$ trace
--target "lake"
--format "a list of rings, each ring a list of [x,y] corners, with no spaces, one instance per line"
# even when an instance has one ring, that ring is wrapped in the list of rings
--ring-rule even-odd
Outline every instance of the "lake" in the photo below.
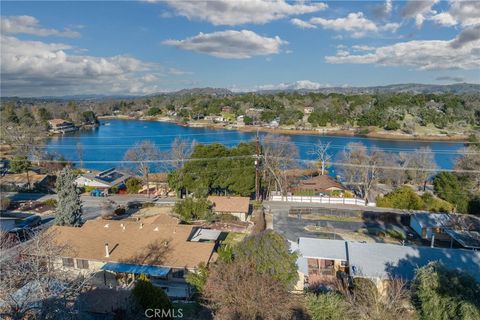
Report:
[[[115,166],[120,166],[116,161],[122,160],[127,149],[143,140],[151,140],[163,151],[167,151],[175,138],[179,137],[190,140],[195,140],[200,143],[220,143],[230,146],[234,146],[240,142],[253,140],[256,134],[252,132],[244,132],[229,130],[184,127],[171,123],[152,121],[130,120],[102,120],[100,127],[87,131],[82,131],[61,136],[52,137],[46,147],[50,151],[62,154],[69,160],[76,162],[78,158],[77,153],[77,144],[80,143],[83,147],[83,158],[86,168],[103,170]],[[334,158],[349,142],[360,142],[369,148],[376,147],[388,152],[412,152],[421,147],[430,147],[435,154],[435,160],[439,168],[446,169],[452,168],[456,159],[464,145],[460,142],[441,142],[421,141],[387,140],[358,137],[325,136],[320,135],[291,135],[291,140],[297,145],[301,159],[310,159],[314,156],[308,153],[319,140],[331,143],[331,152]]]

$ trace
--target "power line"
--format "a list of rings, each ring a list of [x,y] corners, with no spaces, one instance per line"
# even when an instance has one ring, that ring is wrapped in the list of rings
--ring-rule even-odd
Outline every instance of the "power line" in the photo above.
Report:
[[[234,156],[210,158],[194,158],[173,160],[171,159],[162,159],[141,161],[121,160],[84,160],[83,163],[92,164],[129,164],[144,163],[149,164],[172,163],[176,163],[180,162],[183,163],[191,161],[209,161],[228,160],[249,159],[247,158],[255,159],[257,155],[246,155],[242,156]],[[443,171],[459,173],[476,173],[480,174],[480,170],[450,169],[403,167],[399,166],[372,165],[340,162],[334,161],[330,161],[326,163],[330,166],[341,167],[368,168],[376,168],[384,170],[420,171],[423,172],[438,172]],[[288,160],[294,162],[301,163],[314,164],[318,162],[317,160],[293,159],[285,157],[272,157],[270,158]],[[61,160],[54,160],[41,159],[32,161],[43,163],[64,163],[69,161]],[[260,158],[266,156],[260,155]],[[79,160],[72,162],[81,162]]]

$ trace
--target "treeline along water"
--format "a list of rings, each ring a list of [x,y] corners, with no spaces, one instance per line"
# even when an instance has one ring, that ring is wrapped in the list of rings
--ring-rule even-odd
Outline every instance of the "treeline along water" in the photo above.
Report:
[[[46,146],[49,151],[61,154],[70,161],[79,162],[77,145],[82,145],[84,166],[88,168],[101,170],[116,166],[122,166],[117,162],[122,160],[126,151],[136,143],[145,140],[149,140],[155,143],[161,151],[168,151],[173,140],[177,137],[208,144],[213,143],[220,143],[229,146],[233,146],[243,141],[252,141],[257,133],[218,129],[200,128],[192,128],[164,122],[133,120],[102,120],[102,125],[95,129],[51,138]],[[444,142],[422,141],[394,140],[374,139],[358,137],[328,136],[316,135],[291,135],[291,140],[299,148],[299,155],[301,159],[310,159],[314,157],[309,152],[319,140],[332,143],[330,150],[334,162],[337,155],[349,142],[360,142],[368,148],[376,147],[386,152],[413,152],[420,147],[430,147],[435,154],[435,160],[438,167],[442,169],[448,169],[453,168],[456,159],[464,146],[462,142]]]

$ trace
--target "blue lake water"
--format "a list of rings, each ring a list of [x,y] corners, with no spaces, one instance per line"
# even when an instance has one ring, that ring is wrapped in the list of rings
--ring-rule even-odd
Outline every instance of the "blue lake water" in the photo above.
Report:
[[[151,121],[129,120],[101,120],[102,125],[96,129],[69,134],[51,138],[46,147],[49,151],[60,153],[69,160],[77,162],[77,144],[80,143],[83,147],[83,153],[84,167],[101,170],[120,165],[117,161],[121,161],[124,157],[125,152],[136,143],[145,140],[153,141],[162,151],[168,151],[173,140],[178,137],[190,140],[195,140],[200,143],[221,143],[232,147],[242,141],[251,141],[257,135],[252,132],[241,132],[237,131],[203,128],[193,128],[180,126],[170,123]],[[421,147],[430,147],[435,154],[435,160],[439,168],[449,169],[454,166],[455,159],[459,156],[459,151],[464,147],[462,142],[440,142],[370,139],[371,138],[312,135],[290,135],[292,142],[297,145],[301,159],[312,159],[313,157],[309,152],[319,140],[331,143],[331,152],[334,158],[349,142],[360,142],[369,148],[376,147],[388,152],[412,152]]]

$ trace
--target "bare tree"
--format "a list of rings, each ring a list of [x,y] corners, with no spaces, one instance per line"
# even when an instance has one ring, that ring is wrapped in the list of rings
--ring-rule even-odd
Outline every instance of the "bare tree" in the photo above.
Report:
[[[282,195],[285,195],[288,184],[287,170],[294,168],[297,163],[296,159],[298,158],[298,149],[291,141],[290,137],[286,136],[277,136],[269,134],[263,138],[262,145],[264,176],[268,191],[270,192],[273,184],[275,190],[279,190]]]
[[[317,144],[314,147],[309,153],[310,154],[314,155],[316,159],[319,163],[321,168],[321,175],[325,175],[328,163],[331,159],[332,155],[328,152],[330,147],[330,142],[324,143],[320,140],[319,140]]]
[[[472,172],[462,172],[458,175],[463,178],[467,181],[467,187],[471,193],[480,192],[480,173],[477,172],[480,171],[480,149],[473,146],[469,146],[471,147],[466,148],[461,151],[461,157],[457,159],[455,164],[455,168],[459,170],[463,170],[474,171]]]
[[[291,319],[292,313],[292,296],[284,286],[267,274],[262,274],[257,271],[255,265],[251,262],[245,259],[241,259],[230,263],[220,262],[213,266],[209,273],[203,292],[204,296],[215,313],[215,319],[276,319]]]
[[[343,292],[347,301],[353,309],[357,319],[374,320],[379,320],[414,319],[414,310],[410,303],[409,291],[407,290],[405,282],[400,279],[391,279],[385,282],[382,291],[369,279],[355,279],[354,284],[354,290],[350,292],[346,290]]]
[[[83,160],[84,158],[84,148],[82,143],[80,142],[79,141],[76,145],[76,153],[79,161],[80,167],[81,168],[85,167],[84,166]]]
[[[406,169],[409,163],[409,157],[404,153],[398,153],[400,154],[392,153],[386,153],[382,162],[386,165],[385,166],[382,171],[382,178],[383,182],[392,186],[397,187],[404,184],[407,180],[407,174]]]
[[[3,238],[1,247],[0,274],[0,319],[63,319],[74,318],[76,297],[86,288],[89,277],[73,275],[56,266],[63,253],[68,252],[68,247],[58,245],[54,240],[54,233],[43,233],[33,234],[31,239],[27,242],[12,246],[7,244],[8,238]]]
[[[159,150],[153,142],[147,140],[138,143],[130,149],[125,153],[124,160],[128,161],[127,165],[133,169],[133,171],[140,175],[144,181],[147,187],[147,193],[148,197],[150,196],[149,175],[152,166],[154,166],[161,157]]]
[[[191,141],[191,142],[185,139],[175,138],[171,145],[171,149],[168,153],[170,154],[166,158],[171,160],[170,165],[174,170],[178,170],[183,168],[185,161],[189,159],[194,149],[197,144],[195,140]]]
[[[437,168],[434,157],[434,153],[432,152],[431,148],[427,147],[422,147],[415,150],[415,152],[410,155],[409,166],[410,170],[408,172],[409,177],[411,178],[412,182],[422,187],[425,192],[427,182],[434,173],[434,170]]]
[[[385,154],[375,147],[369,150],[361,143],[349,143],[340,154],[338,163],[340,175],[345,179],[347,185],[352,186],[363,199],[368,200],[368,197],[371,191],[376,185],[381,175],[381,167]]]

